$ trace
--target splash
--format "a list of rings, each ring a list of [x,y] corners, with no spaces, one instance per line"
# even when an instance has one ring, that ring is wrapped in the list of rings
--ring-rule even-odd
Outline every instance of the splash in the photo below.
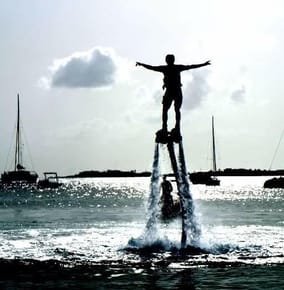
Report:
[[[184,208],[183,219],[183,225],[185,229],[186,234],[186,238],[187,244],[194,245],[198,245],[200,240],[201,232],[201,228],[196,216],[195,212],[194,201],[190,189],[188,172],[186,168],[185,158],[184,153],[182,141],[180,141],[179,146],[179,157],[178,159],[179,163],[179,167],[178,167],[180,179],[181,179],[180,184],[180,189],[179,187],[180,193],[181,202]]]
[[[178,195],[180,199],[181,207],[181,220],[182,224],[181,245],[183,249],[189,246],[198,246],[201,234],[201,229],[196,217],[194,204],[190,189],[189,178],[186,166],[182,140],[179,143],[179,150],[177,151],[173,142],[168,142],[167,147],[172,167],[175,177],[177,183]],[[155,146],[150,187],[150,191],[148,203],[148,218],[143,235],[138,239],[140,244],[146,246],[153,245],[157,242],[167,240],[167,238],[160,235],[159,228],[159,222],[160,210],[159,206],[160,192],[161,161],[160,149],[164,149],[160,143],[156,143]],[[162,163],[166,162],[164,159]]]
[[[159,180],[160,176],[159,144],[157,142],[155,145],[154,156],[154,158],[152,167],[152,171],[150,189],[150,193],[148,207],[148,222],[147,220],[144,236],[147,240],[154,240],[159,236],[158,225],[159,206],[160,184]]]

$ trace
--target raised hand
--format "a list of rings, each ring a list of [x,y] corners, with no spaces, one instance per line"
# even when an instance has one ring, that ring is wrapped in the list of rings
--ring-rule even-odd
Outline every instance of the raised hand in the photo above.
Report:
[[[211,61],[210,60],[206,62],[205,61],[204,65],[211,65]]]

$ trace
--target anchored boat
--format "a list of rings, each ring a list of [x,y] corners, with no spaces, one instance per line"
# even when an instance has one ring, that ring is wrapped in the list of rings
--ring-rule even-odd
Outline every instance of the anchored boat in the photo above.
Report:
[[[43,189],[44,188],[57,188],[61,186],[62,184],[63,183],[59,182],[58,176],[56,172],[44,172],[44,179],[38,181],[38,187]]]
[[[19,93],[17,96],[17,118],[16,137],[16,141],[14,163],[14,170],[10,171],[5,171],[1,175],[1,184],[5,186],[6,185],[10,186],[11,185],[32,185],[36,184],[38,179],[38,175],[37,173],[33,171],[27,170],[23,164],[22,155],[22,150],[21,146],[22,138],[21,134],[20,117],[20,112]]]
[[[212,162],[212,171],[206,172],[201,172],[191,173],[190,175],[190,179],[193,184],[204,184],[208,186],[219,186],[221,181],[214,176],[212,176],[212,173],[215,174],[217,170],[216,152],[215,139],[214,119],[214,116],[212,116]]]

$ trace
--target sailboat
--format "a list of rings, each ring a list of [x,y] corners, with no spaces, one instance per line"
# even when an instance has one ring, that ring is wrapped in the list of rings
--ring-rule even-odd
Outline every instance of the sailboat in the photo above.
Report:
[[[216,173],[217,169],[216,153],[215,138],[214,120],[214,116],[212,116],[212,168],[214,173]],[[216,186],[220,185],[220,180],[218,179],[214,176],[210,176],[210,177],[205,184],[207,185],[211,185]]]
[[[201,172],[191,173],[190,175],[190,179],[193,184],[204,184],[208,186],[216,186],[220,185],[220,180],[218,179],[214,176],[212,176],[212,173],[216,173],[217,169],[216,153],[215,138],[214,120],[214,116],[212,116],[212,128],[211,126],[212,132],[212,171],[206,172]]]
[[[275,177],[271,179],[269,179],[265,181],[263,187],[266,188],[284,188],[284,177],[280,176],[281,177]],[[271,170],[273,162],[276,156],[276,154],[278,150],[284,135],[284,129],[283,129],[277,146],[272,159],[269,170]]]
[[[36,172],[27,170],[23,165],[21,145],[21,137],[20,116],[20,112],[19,93],[17,96],[17,118],[16,137],[16,141],[14,163],[14,170],[10,171],[4,171],[4,172],[1,176],[1,184],[4,185],[31,185],[36,184],[36,183],[38,179],[38,175]]]

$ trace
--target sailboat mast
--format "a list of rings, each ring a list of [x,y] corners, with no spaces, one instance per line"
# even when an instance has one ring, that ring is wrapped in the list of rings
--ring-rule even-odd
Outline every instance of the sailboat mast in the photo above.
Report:
[[[20,148],[20,111],[19,98],[19,94],[17,94],[17,121],[16,136],[16,140],[15,157],[15,166],[14,170],[16,171],[17,169],[17,165],[21,163],[20,158],[20,153],[21,155]]]
[[[213,153],[212,151],[213,155],[213,171],[216,172],[217,170],[216,157],[215,142],[215,138],[214,123],[214,116],[212,116],[212,149]]]

